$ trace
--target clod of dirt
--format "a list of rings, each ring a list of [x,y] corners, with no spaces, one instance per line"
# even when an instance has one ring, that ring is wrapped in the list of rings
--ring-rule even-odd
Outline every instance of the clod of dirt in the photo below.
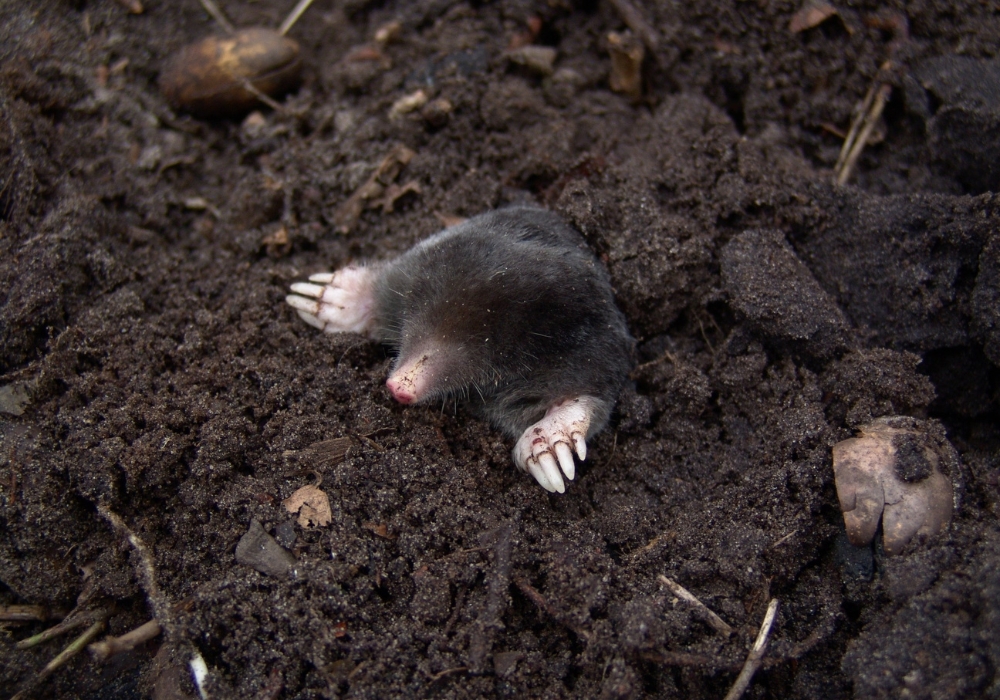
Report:
[[[979,262],[979,272],[972,295],[973,328],[978,338],[983,344],[983,351],[994,365],[1000,366],[1000,236],[994,236],[983,249]]]
[[[822,358],[828,358],[847,345],[848,324],[834,300],[826,293],[779,232],[763,231],[747,231],[731,239],[721,252],[722,277],[733,307],[746,318],[752,329],[778,344]]]
[[[300,526],[304,527],[329,525],[332,520],[332,515],[328,497],[326,493],[314,485],[308,485],[299,489],[282,502],[288,512],[293,514],[298,513],[298,522]]]
[[[961,56],[941,56],[923,62],[913,73],[926,93],[908,83],[906,94],[908,106],[925,119],[931,153],[945,171],[953,175],[972,192],[996,191],[1000,185],[1000,59],[985,60]]]
[[[881,519],[885,550],[890,554],[899,554],[914,537],[933,536],[941,532],[950,522],[955,502],[954,486],[942,470],[942,463],[956,463],[957,456],[952,446],[939,436],[933,436],[926,423],[907,417],[888,417],[879,419],[861,429],[861,437],[845,440],[833,446],[833,462],[836,486],[848,537],[854,546],[865,546],[873,540]]]
[[[260,94],[275,98],[293,89],[299,84],[301,69],[300,49],[298,43],[272,30],[264,28],[247,28],[229,37],[211,36],[181,49],[169,60],[160,77],[160,90],[174,107],[207,118],[242,115],[260,104]]]
[[[991,196],[956,198],[922,194],[871,198],[844,189],[837,194],[838,201],[829,202],[833,224],[823,230],[809,228],[790,238],[796,252],[856,327],[866,329],[870,345],[921,352],[933,349],[959,347],[969,343],[969,302],[983,245],[992,237]]]
[[[247,531],[239,541],[236,548],[235,556],[238,563],[251,567],[263,574],[275,577],[280,577],[286,575],[296,562],[295,557],[289,552],[281,547],[263,528],[260,522],[255,519],[251,523]]]

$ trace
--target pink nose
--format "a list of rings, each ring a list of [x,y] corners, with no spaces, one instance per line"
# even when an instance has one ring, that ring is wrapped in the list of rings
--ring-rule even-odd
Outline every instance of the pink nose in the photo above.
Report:
[[[416,399],[411,382],[401,381],[395,377],[391,377],[387,380],[386,384],[395,399],[402,404],[409,404],[414,403]]]

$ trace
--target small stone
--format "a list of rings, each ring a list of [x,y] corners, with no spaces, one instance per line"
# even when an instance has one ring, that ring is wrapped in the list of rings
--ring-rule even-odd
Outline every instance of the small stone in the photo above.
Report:
[[[439,128],[445,125],[449,121],[450,115],[453,110],[453,106],[451,102],[444,98],[438,98],[425,105],[420,114],[431,128]]]
[[[854,546],[864,546],[872,542],[881,521],[884,547],[888,554],[899,554],[913,538],[938,535],[949,523],[955,506],[955,489],[947,473],[954,474],[958,463],[957,453],[934,423],[903,416],[880,418],[861,428],[861,436],[839,442],[832,448],[835,483],[848,537]]]
[[[255,519],[251,523],[247,531],[237,545],[235,555],[238,563],[251,567],[263,574],[276,577],[286,576],[297,561],[292,554],[278,544],[263,528],[259,521]]]
[[[379,27],[376,31],[374,37],[375,41],[379,44],[384,45],[391,43],[401,36],[403,27],[399,21],[393,21]]]
[[[278,543],[284,548],[290,550],[294,545],[297,537],[295,529],[294,520],[290,519],[278,525],[275,529],[275,537]]]
[[[390,108],[389,115],[390,120],[394,120],[399,118],[403,115],[412,112],[421,108],[428,102],[428,96],[421,88],[414,92],[397,99]]]
[[[557,56],[556,48],[536,45],[526,45],[507,52],[507,57],[512,63],[523,66],[532,72],[544,76],[552,75],[554,71],[554,63]]]

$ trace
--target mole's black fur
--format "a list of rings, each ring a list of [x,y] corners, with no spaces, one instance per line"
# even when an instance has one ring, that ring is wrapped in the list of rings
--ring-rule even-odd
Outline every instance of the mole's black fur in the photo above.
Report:
[[[608,274],[578,233],[552,212],[533,207],[511,207],[482,214],[433,236],[379,269],[374,283],[374,336],[398,349],[397,367],[430,345],[441,354],[440,371],[429,398],[463,394],[490,422],[516,438],[558,401],[585,395],[599,399],[588,434],[602,430],[631,368],[634,344],[623,316],[615,304]]]

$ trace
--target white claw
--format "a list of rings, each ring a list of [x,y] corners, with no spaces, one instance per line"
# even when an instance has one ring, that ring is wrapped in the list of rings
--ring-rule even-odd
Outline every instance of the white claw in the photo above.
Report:
[[[546,491],[551,492],[555,492],[555,488],[550,483],[544,471],[537,461],[531,459],[526,466],[527,470]]]
[[[585,461],[587,454],[587,446],[583,435],[577,432],[573,437],[575,443],[577,455],[581,461]]]
[[[321,330],[325,330],[325,323],[313,315],[301,310],[297,310],[298,315],[307,323],[312,326]]]
[[[555,447],[555,452],[557,456],[559,464],[567,480],[572,481],[575,476],[575,464],[573,455],[568,445],[564,442],[558,442]]]
[[[287,295],[285,301],[291,306],[297,310],[312,315],[314,318],[319,312],[319,303],[302,296],[294,295]]]
[[[538,461],[556,492],[561,493],[565,493],[565,485],[556,461],[551,452],[545,452],[538,457]]]
[[[324,285],[328,284],[332,282],[334,278],[336,273],[330,272],[323,273],[319,273],[315,274],[309,276],[309,281]]]
[[[301,283],[295,283],[290,286],[291,291],[297,294],[308,297],[319,299],[322,297],[325,287],[317,284],[307,283],[299,282]]]

